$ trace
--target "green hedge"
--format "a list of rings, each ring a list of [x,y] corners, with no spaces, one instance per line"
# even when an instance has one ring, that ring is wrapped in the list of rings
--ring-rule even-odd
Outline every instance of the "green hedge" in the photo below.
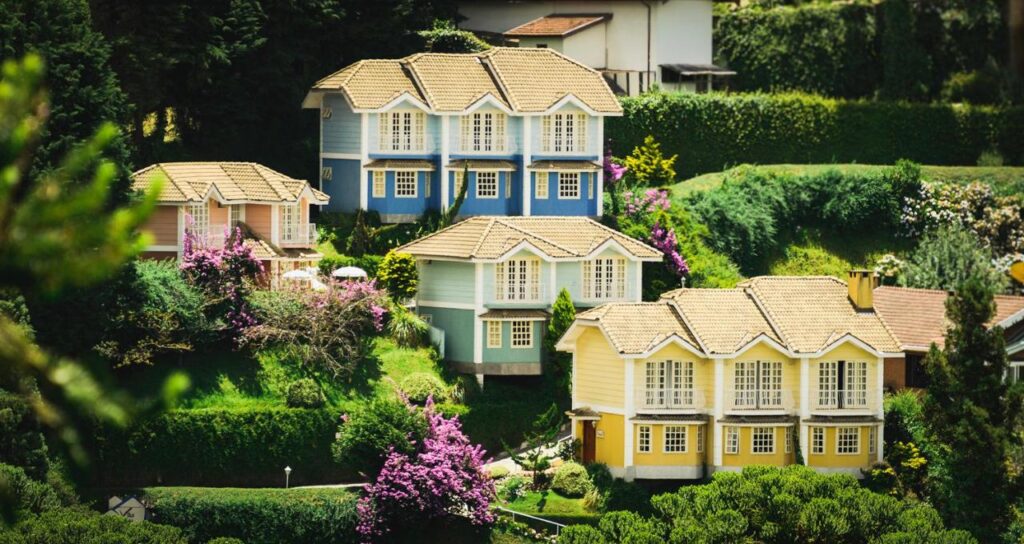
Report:
[[[822,163],[891,164],[903,158],[930,165],[975,165],[982,152],[994,149],[1000,153],[1007,164],[1024,164],[1024,106],[1005,108],[888,102],[851,101],[798,94],[711,94],[654,93],[622,100],[625,116],[608,118],[606,134],[611,140],[616,155],[625,156],[650,133],[660,142],[665,154],[679,154],[676,169],[681,178],[724,169],[737,164]]]
[[[171,411],[144,422],[127,431],[106,430],[99,438],[97,462],[98,484],[106,486],[179,485],[242,486],[278,486],[284,484],[283,467],[292,466],[291,482],[296,485],[334,483],[354,476],[332,462],[331,447],[339,422],[339,413],[329,409],[250,408],[235,410],[208,409]]]
[[[260,489],[183,487],[179,488],[154,487],[145,489],[145,498],[151,502],[154,519],[160,523],[182,528],[192,542],[203,542],[216,537],[234,537],[242,540],[247,544],[268,544],[302,542],[307,544],[356,542],[357,493],[343,489]]]
[[[383,259],[383,256],[373,255],[365,255],[360,257],[340,256],[326,256],[319,261],[319,268],[322,273],[329,276],[336,268],[348,266],[354,266],[363,269],[370,278],[376,277],[378,269]]]

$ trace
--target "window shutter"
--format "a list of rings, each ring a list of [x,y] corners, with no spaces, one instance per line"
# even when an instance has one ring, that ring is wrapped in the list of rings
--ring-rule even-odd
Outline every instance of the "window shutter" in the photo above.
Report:
[[[504,113],[495,114],[494,139],[494,150],[503,152],[506,150],[507,144],[506,121],[507,117]]]
[[[424,172],[424,197],[429,199],[431,196],[431,172],[427,171],[428,172]]]
[[[575,148],[575,152],[585,152],[587,148],[587,128],[588,116],[584,113],[578,113],[576,116],[576,122],[574,128],[574,136],[576,137]]]
[[[498,263],[495,267],[495,287],[496,299],[501,300],[506,300],[506,295],[505,291],[507,279],[506,276],[506,267],[505,263]]]
[[[462,152],[472,151],[472,135],[473,115],[465,116],[460,117],[461,139],[459,148]]]
[[[413,122],[413,128],[415,132],[414,139],[414,150],[424,150],[425,130],[426,118],[425,113],[421,112],[414,113]]]
[[[378,117],[378,134],[379,138],[378,147],[381,150],[390,149],[390,133],[392,118],[392,113],[381,113]]]
[[[532,259],[530,262],[530,283],[531,289],[530,298],[535,300],[541,298],[539,297],[540,287],[540,262],[536,259]]]
[[[511,176],[507,174],[504,176],[505,186],[505,198],[509,200],[512,196],[512,189]],[[501,179],[501,174],[497,174],[497,178]]]
[[[543,152],[551,152],[552,142],[551,143],[552,121],[552,115],[542,117],[542,128],[541,133],[542,142],[541,147]]]
[[[615,261],[615,271],[616,293],[617,298],[622,299],[626,297],[626,259],[620,258]]]
[[[585,298],[593,298],[594,296],[592,289],[592,278],[594,263],[593,261],[587,261],[583,263],[583,292]],[[650,368],[647,369],[650,373]]]

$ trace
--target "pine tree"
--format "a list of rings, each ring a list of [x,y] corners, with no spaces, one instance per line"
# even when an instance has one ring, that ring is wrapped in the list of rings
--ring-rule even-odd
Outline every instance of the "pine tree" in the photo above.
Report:
[[[571,381],[571,365],[572,359],[570,354],[557,351],[554,346],[575,320],[576,312],[571,297],[567,289],[563,288],[560,292],[552,306],[552,316],[549,322],[546,335],[544,339],[544,346],[550,365],[550,371],[558,387],[558,391],[567,392]]]
[[[1013,431],[1021,416],[1021,397],[1019,388],[1008,386],[1004,379],[1008,367],[1003,330],[999,327],[986,327],[995,314],[993,288],[978,274],[967,279],[947,302],[947,318],[951,324],[942,351],[933,345],[924,363],[931,382],[924,404],[924,413],[930,437],[945,450],[943,462],[945,470],[935,481],[934,497],[945,517],[952,526],[968,530],[983,542],[994,542],[1009,524],[1015,489],[1007,467],[1008,452],[1017,439]]]

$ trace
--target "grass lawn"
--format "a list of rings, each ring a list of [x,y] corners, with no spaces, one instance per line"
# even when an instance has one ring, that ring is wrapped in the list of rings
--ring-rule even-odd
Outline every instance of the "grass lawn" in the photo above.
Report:
[[[504,505],[508,509],[518,512],[547,518],[558,519],[579,518],[596,519],[601,515],[584,507],[582,498],[568,498],[550,490],[545,491],[531,491],[511,502]]]
[[[925,179],[937,182],[966,183],[973,181],[981,181],[992,185],[996,193],[1003,195],[1024,193],[1024,167],[982,167],[960,166],[925,166],[921,168]],[[755,166],[757,168],[775,172],[798,174],[813,174],[835,169],[845,172],[871,172],[887,167],[880,165],[850,164],[780,164],[774,165]],[[691,193],[711,189],[720,185],[730,170],[721,172],[709,173],[686,180],[671,186],[673,198],[680,199]]]

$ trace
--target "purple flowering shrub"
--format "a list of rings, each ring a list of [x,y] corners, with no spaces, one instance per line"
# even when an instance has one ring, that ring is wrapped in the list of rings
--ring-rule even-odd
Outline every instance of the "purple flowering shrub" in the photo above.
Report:
[[[398,527],[411,527],[427,521],[452,515],[466,516],[475,525],[493,524],[494,518],[489,506],[496,495],[493,482],[483,470],[484,450],[478,445],[472,444],[463,432],[457,417],[447,418],[435,411],[431,398],[423,411],[429,424],[426,435],[413,454],[390,451],[375,481],[367,486],[357,508],[359,517],[358,532],[368,541],[386,534]]]
[[[641,194],[639,192],[627,191],[623,193],[624,212],[630,219],[640,222],[648,222],[650,217],[656,213],[670,210],[671,206],[668,194],[668,191],[659,189],[648,189]]]
[[[256,321],[247,302],[247,297],[253,280],[264,271],[262,263],[256,258],[252,248],[245,243],[241,230],[237,228],[233,231],[225,227],[223,244],[219,246],[210,244],[189,230],[185,232],[182,258],[179,266],[186,279],[193,285],[202,289],[207,296],[213,298],[215,303],[223,303],[226,307],[224,314],[229,329],[237,337],[247,328],[255,325]]]
[[[273,296],[285,300],[260,306],[258,324],[245,329],[241,343],[257,348],[276,346],[292,352],[297,359],[320,370],[325,370],[336,377],[350,378],[360,361],[366,356],[370,338],[383,330],[387,313],[387,301],[385,292],[377,286],[375,280],[342,282],[322,291],[296,289],[277,292]]]
[[[651,245],[662,252],[665,258],[665,264],[668,270],[680,278],[688,276],[690,271],[688,263],[679,251],[679,244],[677,241],[674,229],[662,227],[660,223],[656,221],[651,231],[650,239]]]
[[[610,146],[606,146],[603,163],[604,177],[604,184],[611,206],[611,216],[616,217],[621,213],[622,203],[621,190],[622,180],[627,170],[612,155]]]

